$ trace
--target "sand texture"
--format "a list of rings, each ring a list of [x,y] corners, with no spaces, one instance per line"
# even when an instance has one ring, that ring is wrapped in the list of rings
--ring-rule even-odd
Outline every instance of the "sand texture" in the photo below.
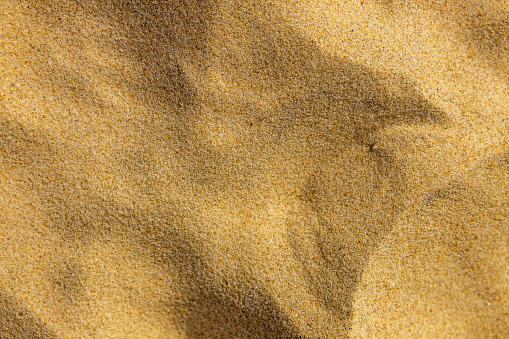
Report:
[[[509,1],[499,0],[0,0],[0,338],[120,338],[225,338],[509,338]]]

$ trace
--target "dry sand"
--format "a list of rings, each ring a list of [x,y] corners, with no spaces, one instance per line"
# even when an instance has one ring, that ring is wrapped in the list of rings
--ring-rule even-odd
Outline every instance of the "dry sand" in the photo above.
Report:
[[[509,185],[508,126],[509,88],[509,4],[501,0],[407,1],[269,0],[1,0],[0,13],[0,338],[509,338]]]

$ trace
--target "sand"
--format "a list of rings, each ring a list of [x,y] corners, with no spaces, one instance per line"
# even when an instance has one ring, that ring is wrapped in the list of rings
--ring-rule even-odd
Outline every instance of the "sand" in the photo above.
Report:
[[[508,145],[509,69],[509,7],[505,1],[251,0],[64,0],[2,0],[0,10],[0,338],[509,338],[509,149]]]

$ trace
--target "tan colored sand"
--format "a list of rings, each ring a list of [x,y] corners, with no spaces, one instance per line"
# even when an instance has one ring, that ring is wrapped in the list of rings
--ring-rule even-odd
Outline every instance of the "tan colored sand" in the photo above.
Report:
[[[365,1],[101,0],[2,0],[0,8],[0,338],[509,338],[509,192],[508,119],[509,3],[502,1]]]

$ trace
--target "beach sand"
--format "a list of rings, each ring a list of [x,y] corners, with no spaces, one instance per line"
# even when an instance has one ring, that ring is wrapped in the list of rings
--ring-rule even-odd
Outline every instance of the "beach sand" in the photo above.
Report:
[[[2,0],[0,12],[0,338],[509,338],[509,114],[509,5],[505,1],[472,0],[466,1],[212,0]]]

